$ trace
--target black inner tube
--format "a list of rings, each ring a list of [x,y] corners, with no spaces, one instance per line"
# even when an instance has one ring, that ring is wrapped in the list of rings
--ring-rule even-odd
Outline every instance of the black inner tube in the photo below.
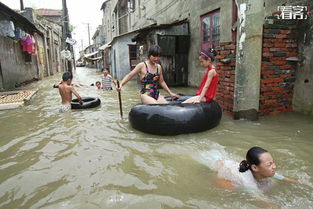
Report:
[[[210,129],[218,125],[222,115],[220,106],[214,101],[209,103],[191,104],[182,104],[180,103],[193,96],[180,96],[182,97],[172,100],[169,96],[165,99],[169,101],[169,104],[156,104],[150,105],[138,104],[134,106],[131,110],[129,114],[129,120],[132,127],[143,132],[158,135],[175,135],[187,133],[191,133],[203,131]]]
[[[71,103],[71,108],[74,109],[80,109],[91,108],[99,106],[101,104],[101,100],[99,98],[91,97],[82,97],[83,103],[84,104],[80,104],[78,100],[79,99],[73,99]]]

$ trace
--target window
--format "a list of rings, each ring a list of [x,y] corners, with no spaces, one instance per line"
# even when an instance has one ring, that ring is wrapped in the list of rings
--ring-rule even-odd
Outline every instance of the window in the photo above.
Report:
[[[128,11],[130,12],[134,12],[135,10],[135,0],[128,0]]]
[[[137,64],[137,49],[136,45],[127,45],[129,46],[129,50],[130,66],[130,70],[133,70]]]
[[[27,52],[23,52],[24,56],[24,59],[26,63],[31,63],[32,61],[32,56]]]
[[[217,10],[202,16],[201,17],[201,49],[203,50],[205,49],[214,47],[219,45],[220,35],[220,12],[221,11]]]

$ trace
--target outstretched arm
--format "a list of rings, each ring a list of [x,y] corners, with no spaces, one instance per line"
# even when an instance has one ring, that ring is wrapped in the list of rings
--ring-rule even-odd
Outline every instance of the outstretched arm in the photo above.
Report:
[[[80,104],[84,103],[83,102],[80,96],[72,86],[71,89],[72,93],[76,96],[79,101]]]
[[[287,177],[284,176],[278,173],[275,173],[275,175],[273,177],[276,179],[284,181],[290,183],[296,184],[300,184],[300,182],[298,180]]]
[[[132,71],[123,78],[120,84],[120,88],[117,88],[118,91],[120,91],[124,85],[126,85],[127,82],[133,77],[137,74],[141,72],[141,70],[143,63],[139,63]]]
[[[298,180],[286,177],[284,177],[283,181],[290,183],[296,184],[300,184],[300,182]]]

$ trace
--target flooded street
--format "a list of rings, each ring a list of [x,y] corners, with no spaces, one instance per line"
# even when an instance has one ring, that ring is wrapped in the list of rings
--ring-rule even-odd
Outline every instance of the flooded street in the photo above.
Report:
[[[27,105],[19,109],[0,112],[0,208],[11,209],[39,208],[46,209],[71,209],[130,208],[134,209],[161,208],[263,208],[254,198],[246,193],[238,191],[230,192],[216,186],[216,174],[202,163],[201,154],[210,149],[216,149],[239,162],[245,158],[246,151],[253,146],[261,146],[272,153],[276,162],[278,172],[283,175],[298,179],[302,182],[312,185],[313,161],[312,154],[313,118],[295,113],[285,113],[275,116],[261,117],[259,121],[254,122],[241,120],[237,121],[224,114],[220,123],[216,128],[200,133],[175,136],[158,136],[145,134],[131,128],[128,121],[128,113],[133,105],[139,103],[139,89],[135,80],[129,82],[122,91],[124,118],[120,118],[118,100],[116,91],[100,91],[91,86],[75,88],[81,96],[99,97],[102,103],[100,107],[86,110],[76,110],[63,114],[59,113],[60,98],[57,90],[51,86],[61,80],[61,73],[27,86],[27,89],[39,88],[38,93]],[[266,194],[271,201],[283,208],[313,208],[313,197],[312,188],[302,185],[292,185],[281,182]],[[101,73],[95,69],[77,68],[73,83],[84,83],[89,85],[100,79]],[[195,92],[195,88],[170,88],[175,93],[191,94]]]

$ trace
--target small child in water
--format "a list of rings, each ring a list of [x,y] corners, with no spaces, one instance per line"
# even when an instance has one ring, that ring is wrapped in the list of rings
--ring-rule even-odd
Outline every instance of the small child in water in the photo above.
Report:
[[[96,84],[96,89],[98,90],[102,89],[102,86],[100,81],[97,81]]]
[[[105,90],[113,90],[112,87],[111,83],[113,82],[116,87],[116,84],[114,80],[110,74],[109,75],[109,70],[108,68],[104,68],[102,71],[103,75],[101,79],[102,79],[102,88]]]
[[[59,112],[66,112],[70,110],[71,110],[72,93],[73,94],[78,98],[80,104],[84,103],[83,102],[80,96],[71,84],[73,77],[71,73],[69,72],[65,72],[62,77],[62,81],[58,86],[59,92],[62,100],[61,104],[62,104],[59,110]]]

